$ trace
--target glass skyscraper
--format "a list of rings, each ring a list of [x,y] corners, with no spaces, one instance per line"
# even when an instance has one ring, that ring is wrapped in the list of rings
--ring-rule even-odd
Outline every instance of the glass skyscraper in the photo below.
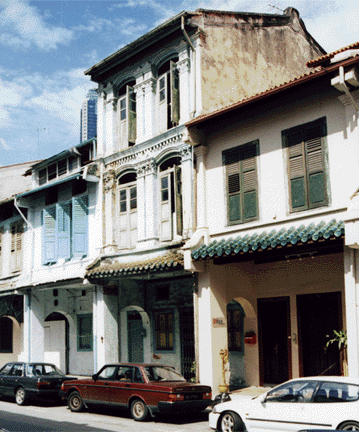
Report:
[[[97,136],[97,102],[98,94],[96,89],[90,89],[87,94],[86,99],[83,103],[80,115],[80,143],[88,140],[96,136]]]

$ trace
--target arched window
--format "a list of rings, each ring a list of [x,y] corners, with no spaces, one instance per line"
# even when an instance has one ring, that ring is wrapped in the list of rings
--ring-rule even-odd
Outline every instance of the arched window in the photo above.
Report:
[[[118,211],[119,217],[118,234],[119,232],[118,240],[119,248],[123,249],[127,249],[136,247],[137,239],[137,196],[136,173],[127,173],[120,177],[118,181]]]
[[[179,124],[180,110],[179,76],[176,64],[178,62],[178,58],[173,58],[162,65],[158,71],[158,97],[159,115],[160,133]]]
[[[12,353],[13,351],[13,323],[11,319],[7,317],[4,317],[0,318],[0,353]]]
[[[134,145],[136,140],[136,95],[133,86],[135,85],[135,81],[131,81],[121,87],[118,92],[118,99],[117,106],[119,126],[119,132],[120,150]]]
[[[243,352],[244,345],[243,324],[244,313],[243,309],[237,301],[233,300],[227,304],[227,319],[228,341],[228,350],[230,351]]]
[[[171,240],[177,235],[182,235],[183,224],[182,219],[182,189],[181,170],[180,166],[181,160],[179,157],[173,157],[163,162],[159,167],[160,173],[160,199],[161,217],[160,236],[162,241]]]

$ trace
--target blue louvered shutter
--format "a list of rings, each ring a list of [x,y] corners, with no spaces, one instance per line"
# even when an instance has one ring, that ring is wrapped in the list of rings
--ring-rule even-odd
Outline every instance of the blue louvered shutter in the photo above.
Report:
[[[42,220],[43,228],[43,263],[47,263],[56,261],[56,242],[57,238],[56,231],[56,206],[54,206],[49,208],[43,209],[43,216]]]
[[[78,257],[82,256],[86,256],[88,252],[88,196],[83,196],[79,197],[74,197],[72,200],[72,243],[73,255]]]
[[[71,252],[71,245],[70,241],[71,235],[71,202],[65,202],[57,205],[57,218],[56,216],[57,223],[57,252],[58,258],[63,258],[67,259],[70,258]]]

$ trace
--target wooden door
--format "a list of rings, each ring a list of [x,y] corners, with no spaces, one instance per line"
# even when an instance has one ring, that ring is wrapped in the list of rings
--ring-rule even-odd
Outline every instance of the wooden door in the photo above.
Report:
[[[297,304],[300,356],[300,372],[301,376],[325,375],[340,375],[340,355],[337,345],[326,346],[328,341],[333,337],[333,330],[341,330],[343,326],[342,322],[341,303],[341,292],[330,293],[310,294],[297,296]]]
[[[290,310],[289,297],[281,297],[277,298],[258,299],[259,342],[260,366],[260,379],[261,385],[270,384],[279,384],[287,380],[291,377],[291,353],[290,336],[291,332],[290,327]]]

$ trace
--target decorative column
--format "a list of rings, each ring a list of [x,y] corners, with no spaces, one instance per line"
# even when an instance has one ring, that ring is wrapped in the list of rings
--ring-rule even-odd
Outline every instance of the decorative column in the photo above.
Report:
[[[208,151],[207,147],[203,145],[199,145],[194,148],[194,152],[196,156],[197,168],[197,229],[207,228],[207,217],[206,184],[206,176],[205,157]]]
[[[97,125],[97,153],[98,157],[103,157],[106,152],[106,144],[105,121],[105,116],[106,110],[105,106],[106,100],[106,93],[103,88],[102,83],[99,87],[99,92],[97,104],[97,118],[98,116]]]
[[[181,156],[182,184],[182,200],[183,222],[183,239],[189,239],[193,235],[194,227],[194,214],[195,210],[194,205],[195,202],[194,197],[193,167],[193,156],[192,152],[193,148],[191,145],[186,145],[180,148]]]
[[[110,170],[104,173],[103,180],[103,186],[104,192],[103,197],[103,221],[104,243],[104,249],[105,253],[113,253],[117,250],[116,233],[116,228],[115,224],[116,218],[116,190],[115,175],[114,171]]]
[[[115,139],[116,112],[117,106],[117,97],[114,96],[114,88],[112,85],[108,84],[105,90],[107,95],[105,103],[105,107],[106,109],[104,118],[105,120],[104,128],[106,129],[106,147],[105,156],[108,156],[118,151],[118,144]]]

